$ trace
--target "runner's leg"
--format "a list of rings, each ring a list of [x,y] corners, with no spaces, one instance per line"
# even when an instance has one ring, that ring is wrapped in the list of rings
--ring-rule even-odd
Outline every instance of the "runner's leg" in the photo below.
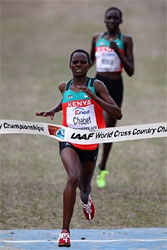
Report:
[[[92,162],[90,162],[86,161],[88,162],[83,162],[81,163],[80,172],[79,185],[81,190],[81,198],[84,203],[87,203],[88,201],[88,195],[90,194],[91,190],[91,182],[94,172],[96,164],[96,161]]]
[[[72,216],[75,203],[76,199],[76,188],[78,187],[79,179],[79,175],[78,171],[80,163],[80,161],[78,155],[74,149],[72,148],[64,148],[61,153],[61,158],[67,173],[68,177],[67,183],[64,190],[63,197],[63,229],[65,229],[69,231],[69,227]]]

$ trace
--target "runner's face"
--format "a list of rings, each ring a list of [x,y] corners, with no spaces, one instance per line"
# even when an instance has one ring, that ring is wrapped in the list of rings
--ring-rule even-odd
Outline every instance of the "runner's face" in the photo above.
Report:
[[[89,69],[89,64],[87,56],[83,53],[81,52],[77,52],[73,54],[72,59],[70,65],[70,67],[72,71],[73,75],[78,76],[82,76],[86,75]]]
[[[119,27],[119,24],[123,23],[122,22],[119,11],[115,10],[111,10],[109,11],[108,11],[106,15],[104,20],[107,28],[110,31],[117,31]]]

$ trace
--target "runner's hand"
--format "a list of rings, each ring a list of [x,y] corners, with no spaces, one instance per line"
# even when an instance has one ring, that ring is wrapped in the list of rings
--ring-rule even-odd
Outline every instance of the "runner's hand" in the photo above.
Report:
[[[55,112],[53,111],[48,111],[44,112],[36,112],[35,115],[37,116],[41,116],[46,117],[50,116],[51,120],[55,119],[54,118]]]
[[[119,49],[117,45],[113,40],[114,39],[110,39],[110,48],[113,49],[116,53],[120,50]]]

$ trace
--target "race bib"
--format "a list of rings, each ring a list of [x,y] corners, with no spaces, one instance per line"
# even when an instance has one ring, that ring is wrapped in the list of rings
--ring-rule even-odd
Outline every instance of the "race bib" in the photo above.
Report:
[[[67,107],[67,121],[68,127],[78,129],[91,130],[96,129],[98,128],[95,115],[94,107],[95,106],[91,104],[91,105],[84,107]]]
[[[96,52],[96,68],[97,72],[117,72],[121,71],[121,62],[118,56],[114,51],[109,48],[101,47],[102,48],[98,48]]]

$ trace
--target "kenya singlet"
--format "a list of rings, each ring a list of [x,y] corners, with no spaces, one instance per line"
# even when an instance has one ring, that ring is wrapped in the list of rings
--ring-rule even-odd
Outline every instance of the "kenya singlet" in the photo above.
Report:
[[[86,93],[82,91],[76,92],[70,89],[73,82],[73,80],[71,80],[67,83],[65,93],[64,91],[62,99],[63,121],[63,126],[70,127],[70,128],[88,130],[92,130],[105,127],[105,123],[103,115],[103,111],[102,107],[89,97]],[[97,148],[98,144],[85,145],[73,144],[76,147],[85,150],[93,150]],[[87,88],[89,88],[96,95],[95,91],[94,86],[95,79],[91,78],[87,78]]]
[[[122,65],[119,57],[116,52],[112,49],[110,47],[110,41],[105,39],[104,37],[105,33],[102,33],[96,43],[95,48],[96,66],[96,71],[99,72],[122,72]],[[123,34],[120,34],[120,38],[113,40],[117,45],[123,56],[124,54],[124,49],[123,38]]]

